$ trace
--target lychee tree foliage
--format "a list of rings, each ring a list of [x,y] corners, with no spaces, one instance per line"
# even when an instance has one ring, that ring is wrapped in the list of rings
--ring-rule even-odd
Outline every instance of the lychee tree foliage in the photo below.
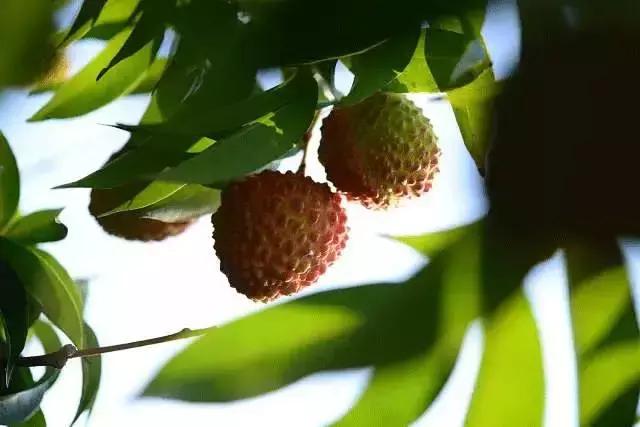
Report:
[[[356,403],[335,425],[408,425],[428,409],[452,371],[465,334],[472,322],[481,320],[485,335],[482,362],[465,422],[469,426],[542,426],[545,406],[545,381],[538,328],[521,283],[531,268],[560,250],[566,260],[578,382],[580,425],[630,426],[634,423],[640,385],[640,342],[629,282],[618,239],[640,236],[635,167],[638,157],[634,109],[626,107],[640,92],[637,80],[638,12],[632,2],[521,1],[522,57],[508,81],[496,82],[481,31],[487,6],[484,0],[431,1],[331,0],[320,2],[239,0],[84,0],[70,28],[54,28],[52,16],[66,1],[0,0],[0,89],[20,87],[54,94],[29,121],[78,117],[132,93],[150,93],[149,106],[139,124],[113,124],[131,134],[128,143],[99,170],[64,187],[92,188],[90,212],[106,231],[128,239],[157,241],[180,232],[199,216],[213,213],[215,251],[232,286],[254,300],[268,301],[312,284],[338,256],[349,234],[342,204],[360,202],[371,208],[391,208],[403,199],[429,191],[441,151],[430,123],[403,95],[412,92],[438,94],[449,101],[465,144],[487,183],[490,212],[473,224],[424,235],[396,238],[428,258],[428,264],[404,283],[367,285],[321,292],[275,305],[244,318],[203,331],[186,331],[133,344],[102,347],[83,318],[83,289],[40,244],[64,239],[67,228],[56,220],[59,210],[19,213],[19,173],[7,140],[0,140],[0,425],[45,426],[39,403],[69,358],[82,357],[82,393],[75,420],[92,406],[100,384],[100,353],[202,334],[169,362],[149,384],[142,394],[195,402],[225,402],[264,394],[317,372],[372,366],[372,378]],[[303,151],[319,112],[333,108],[321,127],[320,159],[334,188],[304,177],[304,163],[296,174],[267,171],[278,161]],[[90,38],[105,40],[103,50],[74,76],[59,75],[65,46]],[[334,70],[339,60],[356,76],[352,88],[344,95],[334,86]],[[286,79],[279,85],[265,91],[256,81],[258,71],[279,67]],[[41,341],[46,355],[26,357],[21,354],[28,338]],[[172,48],[167,58],[158,54],[161,41],[172,36]],[[31,366],[48,366],[42,378],[33,379]],[[59,334],[72,343],[61,346]]]

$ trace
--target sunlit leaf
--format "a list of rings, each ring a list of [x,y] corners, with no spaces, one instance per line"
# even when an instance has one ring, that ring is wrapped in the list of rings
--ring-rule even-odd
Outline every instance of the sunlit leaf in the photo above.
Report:
[[[368,386],[358,401],[345,417],[334,425],[339,426],[386,425],[409,425],[427,409],[451,373],[467,327],[480,313],[480,250],[481,244],[478,229],[460,229],[459,242],[443,243],[442,250],[434,261],[441,272],[440,280],[430,284],[435,290],[440,300],[437,338],[427,350],[408,360],[376,367]],[[465,265],[465,269],[460,269],[459,265]]]
[[[34,384],[27,368],[23,368],[16,372],[16,378],[19,372],[22,378],[22,384],[19,384],[19,391],[14,391],[10,390],[8,394],[0,395],[0,424],[6,425],[23,422],[31,417],[37,412],[45,392],[50,388],[57,378],[59,371],[49,367],[42,378]]]
[[[535,320],[528,302],[522,293],[518,293],[502,306],[486,321],[484,353],[478,378],[465,424],[468,427],[504,426],[511,425],[516,420],[519,425],[531,427],[542,426],[545,390],[542,354]]]
[[[132,30],[128,29],[119,34],[110,41],[100,54],[96,57],[79,72],[57,89],[52,99],[28,120],[37,121],[55,118],[67,118],[82,115],[99,108],[134,89],[143,78],[145,73],[155,56],[157,47],[155,43],[151,42],[138,52],[115,66],[111,71],[98,81],[97,77],[101,70],[105,68],[126,41]]]
[[[3,0],[0,4],[0,43],[2,50],[0,57],[0,88],[9,85],[26,85],[43,72],[46,66],[46,60],[42,60],[53,50],[47,39],[53,27],[52,22],[53,5],[51,1],[31,0]]]
[[[131,15],[135,10],[140,0],[106,0],[106,5],[104,0],[89,0],[84,2],[82,9],[79,13],[64,39],[64,43],[66,44],[84,37],[96,37],[99,35],[105,40],[110,39],[116,34],[123,30]],[[106,29],[111,29],[116,27],[119,28],[115,32],[112,30],[105,32]]]
[[[500,86],[495,80],[492,70],[487,68],[472,83],[457,89],[451,90],[447,94],[452,106],[463,140],[467,148],[479,169],[484,172],[487,151],[489,146],[490,128],[492,123],[493,103],[500,90]]]
[[[157,86],[164,73],[167,66],[167,58],[158,58],[151,64],[148,70],[144,73],[144,77],[131,92],[131,94],[136,94],[147,93],[151,92],[156,89]]]
[[[431,257],[435,255],[443,249],[461,238],[473,228],[477,228],[481,227],[481,223],[475,223],[446,230],[433,232],[420,235],[412,236],[392,236],[392,238],[411,247],[426,257]]]
[[[0,231],[2,231],[3,227],[11,220],[16,212],[18,206],[20,191],[20,183],[19,174],[14,155],[4,135],[0,131]]]
[[[85,411],[91,411],[97,395],[100,384],[102,367],[102,360],[100,355],[94,357],[82,359],[82,372],[83,376],[82,385],[82,391],[79,405],[74,418],[73,422],[74,424]],[[93,348],[99,347],[99,343],[92,329],[86,323],[84,327],[86,347]]]
[[[187,184],[178,191],[166,198],[143,209],[143,217],[166,222],[179,222],[187,220],[191,220],[200,216],[213,213],[218,207],[220,202],[220,191],[195,184]]]
[[[40,305],[45,315],[57,326],[61,328],[78,347],[83,347],[82,312],[82,304],[79,292],[75,284],[60,264],[46,252],[31,247],[27,247],[5,238],[0,238],[0,258],[4,259],[16,273],[26,290]]]
[[[382,88],[400,75],[409,63],[420,35],[418,27],[413,31],[409,31],[392,37],[371,49],[361,54],[353,56],[350,63],[350,69],[355,77],[352,89],[347,96],[340,101],[348,105],[356,103],[371,95]]]
[[[16,274],[1,258],[0,260],[0,317],[2,320],[1,324],[4,328],[4,335],[6,342],[6,365],[0,369],[2,376],[0,380],[3,384],[8,385],[10,381],[16,361],[23,349],[27,339],[28,323],[27,297],[23,286]]]
[[[425,56],[425,30],[422,30],[416,46],[410,61],[402,72],[386,87],[386,90],[403,93],[418,92],[428,93],[435,92],[439,92],[439,88],[432,75],[427,64]]]
[[[566,249],[571,298],[571,310],[579,372],[580,425],[591,425],[601,427],[612,425],[631,425],[634,419],[640,390],[640,334],[634,312],[630,283],[625,270],[624,262],[617,240],[611,239],[607,241],[584,241],[574,242]]]
[[[67,227],[57,220],[62,209],[55,209],[53,210],[46,210],[40,211],[21,217],[10,226],[6,233],[7,237],[25,244],[32,244],[57,241],[64,239],[67,234]]]

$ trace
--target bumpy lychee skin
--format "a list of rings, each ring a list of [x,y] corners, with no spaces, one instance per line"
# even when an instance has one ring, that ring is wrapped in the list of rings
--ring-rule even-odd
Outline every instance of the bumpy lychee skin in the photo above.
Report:
[[[328,185],[314,182],[310,178],[289,172],[284,174],[273,171],[265,171],[228,186],[222,193],[220,208],[212,215],[214,247],[220,262],[221,270],[235,289],[253,300],[266,302],[283,295],[290,295],[314,283],[338,257],[345,246],[347,239],[346,213],[341,205],[341,196],[331,191]]]
[[[356,200],[369,208],[385,208],[396,205],[401,199],[418,196],[430,190],[434,177],[438,171],[439,148],[430,122],[410,100],[399,94],[380,92],[354,105],[335,108],[323,122],[319,157],[326,170],[328,179],[351,200]]]
[[[109,234],[129,240],[134,240],[146,242],[153,241],[162,241],[169,237],[175,236],[180,234],[188,228],[193,222],[193,220],[181,222],[170,223],[142,217],[138,214],[127,212],[118,213],[102,217],[97,216],[117,206],[119,198],[118,193],[118,189],[95,189],[91,191],[89,210],[101,227]]]

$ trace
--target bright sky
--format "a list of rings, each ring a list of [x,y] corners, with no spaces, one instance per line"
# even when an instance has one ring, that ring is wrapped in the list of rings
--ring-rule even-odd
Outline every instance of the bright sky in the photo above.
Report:
[[[161,243],[133,243],[106,236],[87,212],[88,190],[49,190],[52,186],[74,180],[96,169],[125,142],[128,134],[103,125],[118,122],[136,123],[146,106],[146,96],[128,97],[78,119],[29,124],[24,121],[48,99],[48,94],[28,98],[19,92],[9,96],[10,109],[2,109],[0,127],[11,142],[21,168],[23,185],[21,209],[26,212],[49,207],[66,207],[61,219],[71,227],[66,241],[46,246],[78,278],[91,278],[86,317],[105,345],[171,333],[186,327],[198,328],[222,323],[262,308],[230,289],[213,253],[209,218],[203,218],[182,235]],[[368,369],[316,375],[267,396],[226,404],[193,404],[135,398],[157,369],[187,343],[180,342],[107,355],[103,359],[103,382],[90,425],[98,427],[149,425],[160,426],[189,425],[249,426],[258,423],[267,426],[322,426],[340,417],[358,397],[370,374]],[[344,256],[307,293],[349,285],[405,278],[425,262],[411,250],[379,235],[384,234],[412,234],[451,227],[480,217],[486,208],[480,177],[463,145],[450,108],[446,102],[430,100],[426,95],[412,97],[431,119],[443,150],[441,172],[431,193],[390,212],[371,212],[353,204],[348,207],[352,234]],[[576,426],[574,363],[571,358],[571,337],[566,314],[566,289],[561,278],[562,258],[558,256],[530,277],[527,284],[542,330],[548,386],[546,427]],[[471,329],[457,367],[442,396],[415,426],[450,427],[461,426],[478,365],[482,343],[481,329],[476,325]],[[512,7],[491,8],[485,32],[498,75],[505,76],[518,52],[517,20]],[[81,383],[79,363],[75,360],[66,367],[57,383],[44,399],[43,408],[52,427],[68,425],[74,413]],[[71,49],[71,62],[76,70],[100,48],[97,42],[82,42]],[[310,163],[311,176],[319,180],[325,179],[317,162]],[[348,87],[349,77],[341,74],[340,83]],[[317,144],[319,135],[316,131],[312,143]],[[30,352],[39,352],[37,346],[30,346]]]

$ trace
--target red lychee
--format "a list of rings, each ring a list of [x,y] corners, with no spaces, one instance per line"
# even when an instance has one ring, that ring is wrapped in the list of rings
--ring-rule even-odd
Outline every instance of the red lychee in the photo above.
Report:
[[[328,185],[317,183],[307,177],[289,172],[284,174],[273,171],[265,171],[230,185],[222,192],[220,209],[212,216],[214,244],[215,251],[220,260],[221,271],[226,275],[232,287],[253,300],[267,302],[280,296],[292,294],[314,283],[339,256],[347,241],[346,213],[341,205],[341,196],[332,192]]]

